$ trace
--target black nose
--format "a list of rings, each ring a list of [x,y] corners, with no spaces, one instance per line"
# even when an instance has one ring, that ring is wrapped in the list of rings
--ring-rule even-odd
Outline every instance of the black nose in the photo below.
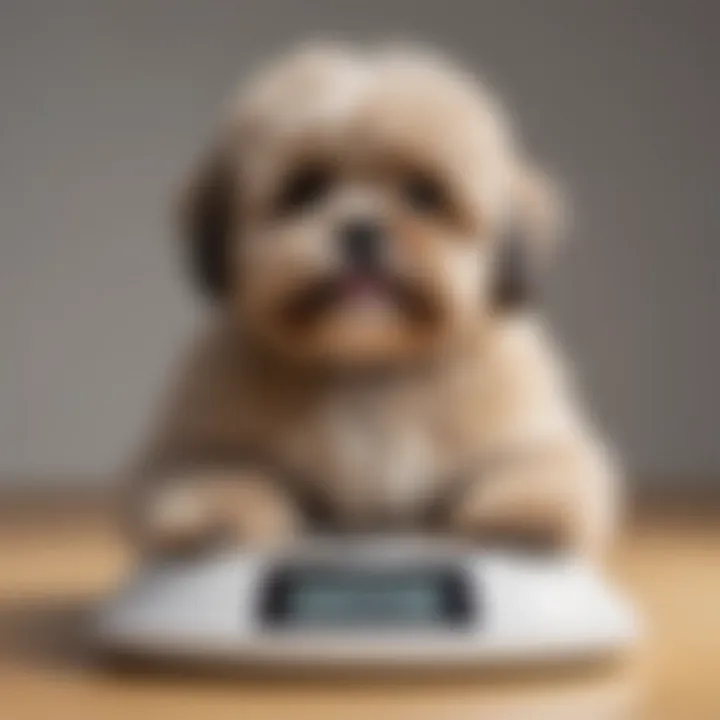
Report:
[[[341,230],[340,241],[344,259],[355,267],[370,270],[377,267],[380,263],[384,234],[383,229],[377,221],[370,219],[354,219],[346,223]]]

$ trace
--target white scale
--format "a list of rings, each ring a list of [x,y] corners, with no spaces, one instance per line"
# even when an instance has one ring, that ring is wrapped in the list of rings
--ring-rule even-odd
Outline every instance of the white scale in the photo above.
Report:
[[[97,639],[105,649],[138,656],[229,662],[257,669],[292,668],[402,667],[531,663],[606,658],[630,649],[638,637],[638,624],[631,606],[587,563],[569,556],[484,550],[443,540],[381,538],[308,540],[289,551],[270,553],[236,550],[190,559],[170,561],[140,570],[134,578],[101,608],[97,621]]]

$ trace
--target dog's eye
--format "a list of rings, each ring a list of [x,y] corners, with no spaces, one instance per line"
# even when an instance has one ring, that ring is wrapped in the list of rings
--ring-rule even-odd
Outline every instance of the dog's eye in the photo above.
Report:
[[[403,183],[403,193],[406,200],[411,207],[418,212],[431,214],[444,212],[448,210],[449,202],[447,194],[441,183],[431,176],[417,173],[410,176]]]
[[[333,182],[333,175],[329,168],[318,165],[309,165],[298,169],[289,176],[281,189],[275,208],[282,213],[291,213],[299,211],[322,200],[328,194]]]

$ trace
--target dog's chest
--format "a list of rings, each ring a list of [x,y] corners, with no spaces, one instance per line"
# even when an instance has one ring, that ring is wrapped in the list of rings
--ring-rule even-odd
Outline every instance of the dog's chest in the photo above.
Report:
[[[421,402],[406,402],[401,398],[367,392],[346,394],[328,399],[316,408],[311,419],[292,431],[294,447],[301,450],[308,476],[318,485],[340,515],[349,519],[371,516],[410,518],[426,505],[442,476],[443,452],[433,425],[432,410]]]

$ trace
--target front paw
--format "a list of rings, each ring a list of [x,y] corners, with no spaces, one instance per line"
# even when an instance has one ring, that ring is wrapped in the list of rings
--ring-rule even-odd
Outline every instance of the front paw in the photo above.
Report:
[[[213,471],[199,472],[165,481],[151,492],[142,511],[141,544],[154,554],[186,554],[225,544],[237,544],[267,547],[287,542],[300,532],[300,517],[288,496],[265,474],[254,471]]]
[[[588,555],[597,555],[606,547],[616,520],[615,482],[609,465],[600,458],[571,448],[548,451],[531,457],[509,461],[489,475],[472,484],[454,510],[451,519],[452,528],[467,537],[502,543],[518,543],[525,546],[570,550]]]

